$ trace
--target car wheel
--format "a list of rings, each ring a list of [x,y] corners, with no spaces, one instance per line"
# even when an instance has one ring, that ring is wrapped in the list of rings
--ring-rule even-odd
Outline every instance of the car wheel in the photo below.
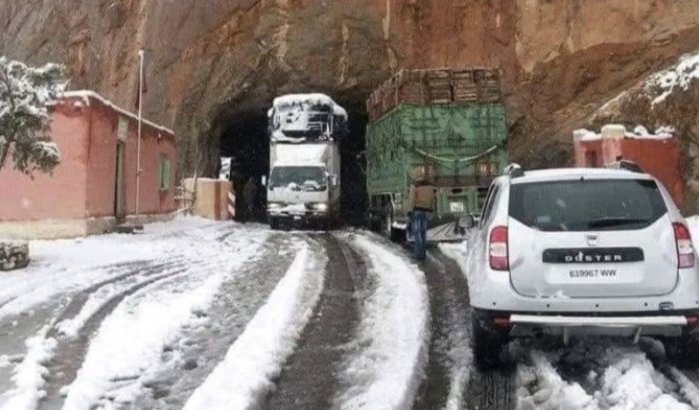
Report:
[[[699,367],[699,328],[685,333],[680,337],[665,343],[665,345],[668,358],[675,366],[682,368],[690,368],[694,369]]]
[[[485,317],[478,317],[478,315],[474,315],[472,321],[472,345],[473,353],[476,365],[481,369],[497,368],[501,367],[503,363],[501,357],[502,347],[507,343],[507,336],[497,329],[493,328]]]

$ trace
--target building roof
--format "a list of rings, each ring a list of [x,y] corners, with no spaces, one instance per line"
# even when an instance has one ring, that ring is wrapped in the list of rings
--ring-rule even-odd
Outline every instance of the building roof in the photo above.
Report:
[[[138,122],[138,115],[119,106],[92,90],[76,90],[74,91],[68,91],[61,94],[61,98],[81,98],[86,106],[90,105],[89,99],[92,98],[97,100],[104,105],[112,109],[120,114],[128,117]],[[143,118],[142,119],[143,124],[157,130],[173,136],[175,135],[174,131],[166,127],[157,124]]]

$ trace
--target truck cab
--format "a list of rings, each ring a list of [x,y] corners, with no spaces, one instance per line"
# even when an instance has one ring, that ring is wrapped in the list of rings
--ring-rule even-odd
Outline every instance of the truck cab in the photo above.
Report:
[[[330,226],[338,220],[340,207],[339,154],[337,145],[330,143],[298,144],[277,143],[271,147],[270,175],[267,184],[267,214],[272,228],[277,229],[283,226],[303,227],[308,226],[324,228]]]

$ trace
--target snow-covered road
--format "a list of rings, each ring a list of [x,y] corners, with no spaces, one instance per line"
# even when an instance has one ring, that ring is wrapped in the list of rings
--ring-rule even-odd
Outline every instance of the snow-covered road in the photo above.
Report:
[[[71,409],[328,409],[603,409],[699,409],[699,372],[677,369],[666,362],[659,342],[644,338],[638,347],[619,340],[579,340],[569,347],[539,342],[514,342],[508,347],[515,366],[505,371],[482,371],[472,367],[465,244],[430,249],[428,261],[416,265],[402,248],[365,231],[341,231],[333,234],[271,231],[266,226],[219,223],[185,217],[172,222],[147,226],[143,233],[132,235],[107,235],[76,240],[33,242],[31,267],[0,276],[0,410]]]

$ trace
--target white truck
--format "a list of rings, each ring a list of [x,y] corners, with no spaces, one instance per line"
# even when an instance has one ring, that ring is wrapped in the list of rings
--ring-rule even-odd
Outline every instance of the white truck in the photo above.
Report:
[[[339,142],[347,133],[346,125],[347,117],[345,110],[328,97],[321,94],[297,94],[277,98],[269,112],[270,146],[270,170],[267,185],[267,216],[273,230],[283,227],[306,227],[327,228],[337,223],[340,217],[340,157]]]

